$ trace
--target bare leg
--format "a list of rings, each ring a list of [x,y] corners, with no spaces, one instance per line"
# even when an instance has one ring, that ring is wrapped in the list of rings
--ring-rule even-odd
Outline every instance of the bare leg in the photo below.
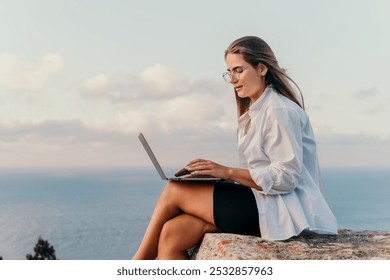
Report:
[[[158,248],[158,259],[163,259],[178,260],[182,259],[184,260],[189,258],[187,251],[190,248],[196,245],[203,237],[206,232],[216,232],[220,230],[215,226],[191,215],[185,214],[181,214],[166,222],[164,225],[160,236]]]
[[[158,201],[143,239],[140,246],[133,259],[154,259],[157,257],[160,235],[163,227],[165,223],[180,214],[185,213],[191,215],[208,223],[214,225],[213,208],[213,195],[214,183],[179,182],[170,181],[162,193]]]

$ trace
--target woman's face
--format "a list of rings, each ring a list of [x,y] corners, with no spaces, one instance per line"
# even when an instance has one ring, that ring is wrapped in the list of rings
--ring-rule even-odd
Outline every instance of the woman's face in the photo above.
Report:
[[[228,53],[226,57],[227,70],[231,75],[231,83],[236,91],[239,97],[242,98],[249,97],[253,103],[259,98],[264,91],[266,87],[265,78],[265,74],[267,73],[267,69],[265,65],[260,64],[255,68],[250,64],[244,60],[243,56],[239,54]]]

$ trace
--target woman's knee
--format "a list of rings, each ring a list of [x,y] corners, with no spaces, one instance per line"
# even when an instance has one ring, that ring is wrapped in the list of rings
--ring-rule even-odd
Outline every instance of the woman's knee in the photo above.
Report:
[[[187,183],[184,182],[170,181],[169,182],[166,186],[161,197],[165,200],[166,203],[173,204],[178,206],[187,197],[189,197],[185,194],[191,191],[188,187]]]
[[[165,193],[170,193],[168,194],[174,195],[178,193],[182,187],[182,183],[174,181],[169,181],[166,186],[164,190]]]
[[[186,190],[187,188],[186,183],[174,181],[169,181],[164,190],[163,193],[170,198],[176,199],[180,197]]]
[[[180,191],[180,187],[176,182],[170,181],[169,181],[167,185],[165,187],[161,195],[160,194],[159,202],[164,204],[167,205],[177,204],[178,198],[180,197],[179,193]]]

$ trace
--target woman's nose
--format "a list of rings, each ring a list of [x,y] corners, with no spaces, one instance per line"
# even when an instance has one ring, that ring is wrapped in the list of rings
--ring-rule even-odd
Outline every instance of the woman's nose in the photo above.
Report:
[[[237,74],[233,73],[231,76],[230,83],[232,84],[237,83],[239,79]]]

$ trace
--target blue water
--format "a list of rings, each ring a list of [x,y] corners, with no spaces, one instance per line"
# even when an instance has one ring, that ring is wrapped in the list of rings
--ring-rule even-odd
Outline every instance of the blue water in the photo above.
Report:
[[[33,248],[40,235],[54,246],[58,259],[130,259],[140,242],[159,195],[165,184],[157,175],[154,170],[134,170],[122,168],[123,169],[60,169],[0,170],[0,255],[5,259],[25,259],[26,253],[33,253]],[[346,228],[354,230],[390,230],[390,169],[322,169],[322,184],[323,192],[338,220],[340,228]]]
[[[339,228],[345,228],[355,230],[383,230],[390,231],[390,169],[379,168],[375,169],[351,168],[345,168],[341,169],[326,169],[322,171],[322,182],[323,188],[326,198],[338,221]]]

